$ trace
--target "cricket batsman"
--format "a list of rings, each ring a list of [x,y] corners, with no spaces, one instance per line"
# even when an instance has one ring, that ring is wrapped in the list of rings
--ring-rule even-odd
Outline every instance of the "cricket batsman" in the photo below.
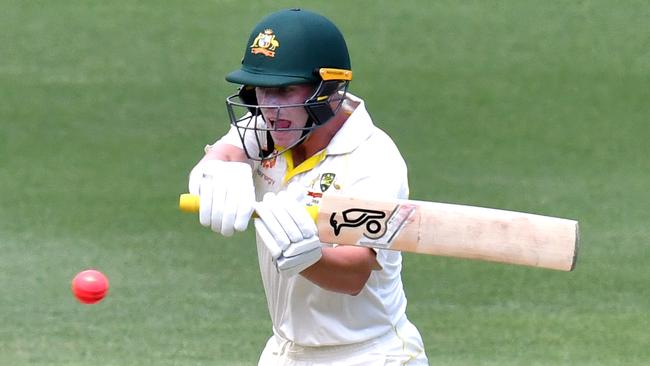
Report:
[[[226,99],[231,125],[229,132],[204,150],[205,155],[189,174],[189,192],[200,196],[200,224],[227,237],[246,229],[255,210],[260,218],[254,218],[259,266],[273,327],[271,335],[260,356],[258,365],[428,365],[421,335],[405,314],[407,302],[401,279],[402,258],[400,252],[355,246],[339,246],[320,243],[314,223],[304,207],[318,204],[324,195],[337,194],[373,199],[408,199],[407,166],[391,138],[374,125],[363,100],[347,92],[352,74],[347,46],[341,33],[333,23],[321,15],[301,9],[289,9],[270,14],[255,26],[245,46],[241,68],[227,75],[226,80],[239,86],[238,93]]]

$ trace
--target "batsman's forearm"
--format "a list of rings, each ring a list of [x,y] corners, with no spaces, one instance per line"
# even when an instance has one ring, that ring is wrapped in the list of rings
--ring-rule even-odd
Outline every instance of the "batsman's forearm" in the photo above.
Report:
[[[215,144],[206,146],[205,150],[205,154],[201,161],[208,160],[217,160],[237,162],[248,162],[248,159],[243,149],[236,146],[224,143],[217,143]]]
[[[356,296],[364,287],[376,263],[375,252],[368,248],[348,246],[339,246],[337,247],[327,247],[323,248],[322,257],[318,262],[301,272],[301,275],[320,287],[330,291]]]

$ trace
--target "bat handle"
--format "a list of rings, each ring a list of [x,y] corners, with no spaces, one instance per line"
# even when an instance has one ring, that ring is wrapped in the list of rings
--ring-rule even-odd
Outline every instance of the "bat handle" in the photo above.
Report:
[[[191,213],[198,213],[200,208],[200,196],[187,193],[182,193],[179,198],[179,208],[182,212]]]
[[[198,213],[200,206],[200,197],[189,193],[185,193],[180,195],[179,200],[179,209],[184,212],[189,213]],[[318,206],[313,205],[311,206],[305,206],[305,208],[308,212],[311,218],[316,222],[317,220],[319,210]],[[255,214],[252,216],[257,217],[257,215]]]

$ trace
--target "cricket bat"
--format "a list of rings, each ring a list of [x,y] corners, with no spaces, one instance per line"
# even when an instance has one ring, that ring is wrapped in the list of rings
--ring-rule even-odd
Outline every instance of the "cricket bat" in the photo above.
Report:
[[[554,217],[511,211],[463,205],[409,200],[396,200],[386,201],[362,199],[333,195],[322,196],[320,205],[315,212],[315,206],[307,206],[316,222],[320,241],[325,243],[360,246],[425,254],[514,264],[565,271],[570,271],[575,268],[579,238],[579,226],[577,221]],[[188,212],[198,212],[198,196],[183,194],[179,204],[181,210]]]

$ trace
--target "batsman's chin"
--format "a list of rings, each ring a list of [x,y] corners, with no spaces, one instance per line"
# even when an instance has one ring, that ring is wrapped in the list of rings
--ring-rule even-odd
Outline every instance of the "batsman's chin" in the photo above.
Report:
[[[296,131],[272,131],[271,136],[275,145],[284,147],[293,146],[298,140],[301,134]]]

